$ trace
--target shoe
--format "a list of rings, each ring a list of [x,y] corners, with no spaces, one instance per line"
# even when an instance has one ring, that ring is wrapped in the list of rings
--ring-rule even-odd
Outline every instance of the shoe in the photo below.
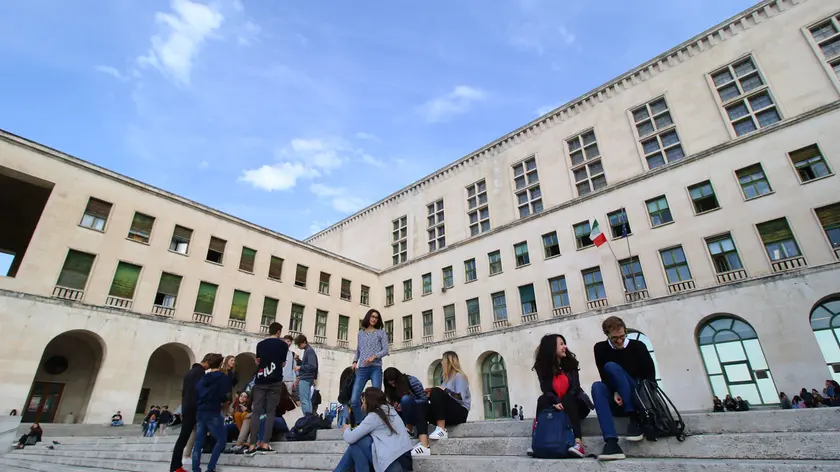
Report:
[[[571,455],[576,457],[583,458],[585,457],[585,452],[583,447],[581,443],[576,442],[573,446],[568,449],[568,451]]]
[[[448,439],[448,434],[446,430],[439,428],[441,427],[436,427],[434,431],[430,434],[429,435],[429,439],[434,440]]]
[[[533,455],[534,453],[532,448],[530,447],[529,447],[526,452],[526,455],[533,457]]]
[[[637,419],[631,417],[628,426],[627,432],[625,438],[627,441],[634,442],[639,442],[644,440],[644,433],[640,424]]]
[[[180,467],[174,472],[188,472],[184,467]]]
[[[605,444],[602,453],[596,458],[600,461],[622,460],[626,458],[625,454],[618,444],[617,439],[608,439]]]
[[[275,450],[269,446],[260,446],[255,450],[259,453],[263,455],[276,453],[276,450]]]
[[[231,449],[233,449],[233,454],[237,455],[241,455],[245,453],[245,452],[248,448],[244,445],[239,445],[241,446],[235,446]]]
[[[258,450],[255,448],[253,449],[248,449],[248,450],[244,452],[244,455],[248,457],[253,457],[258,454]]]
[[[411,450],[411,455],[414,456],[429,456],[431,455],[431,451],[429,447],[426,447],[419,443]]]

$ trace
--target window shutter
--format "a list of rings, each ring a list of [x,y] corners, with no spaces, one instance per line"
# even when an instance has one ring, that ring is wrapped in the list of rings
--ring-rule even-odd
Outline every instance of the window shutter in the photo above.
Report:
[[[819,220],[822,226],[836,225],[840,223],[840,203],[836,203],[828,206],[816,209],[816,213]]]
[[[535,296],[533,284],[522,286],[519,287],[520,298],[522,303],[531,303],[535,301]]]
[[[168,295],[177,296],[182,278],[182,277],[177,275],[166,273],[162,273],[161,278],[159,283],[158,292]]]
[[[68,288],[79,290],[84,290],[89,275],[95,258],[94,255],[73,250],[69,250],[57,283],[57,285]]]
[[[819,148],[815,145],[811,145],[806,147],[789,153],[791,161],[795,164],[797,163],[811,158],[820,155]]]
[[[275,318],[276,316],[278,305],[278,300],[269,297],[265,297],[264,304],[262,314],[263,317]]]
[[[244,321],[246,317],[250,293],[242,291],[234,290],[233,299],[231,307],[230,318],[237,320]]]
[[[131,227],[132,230],[138,232],[142,233],[146,235],[150,235],[155,219],[155,218],[144,214],[135,212]]]
[[[792,237],[792,233],[785,218],[781,218],[763,223],[757,225],[757,227],[761,236],[762,242],[767,243],[780,241],[785,239],[789,239]]]
[[[109,293],[110,296],[118,297],[132,300],[140,272],[142,267],[132,264],[123,262],[119,262]]]
[[[211,283],[201,282],[196,299],[194,311],[198,313],[212,315],[215,298],[218,286]]]
[[[85,212],[87,214],[98,217],[103,219],[107,219],[113,204],[91,197],[90,196]]]
[[[272,279],[279,280],[281,279],[282,271],[283,259],[273,256],[272,255],[270,262],[268,277]]]
[[[173,232],[173,238],[175,238],[189,242],[191,238],[193,231],[190,229],[176,225]]]
[[[225,248],[226,244],[226,241],[215,237],[211,237],[209,247],[209,249],[220,253],[224,253]]]
[[[239,269],[248,272],[253,272],[255,262],[256,250],[251,249],[243,246],[241,256],[240,265]]]

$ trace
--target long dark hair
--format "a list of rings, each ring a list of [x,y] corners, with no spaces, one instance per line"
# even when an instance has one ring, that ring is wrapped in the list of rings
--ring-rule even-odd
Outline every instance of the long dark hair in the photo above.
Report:
[[[385,394],[380,389],[373,387],[368,387],[364,392],[364,397],[365,403],[364,407],[366,414],[377,414],[387,427],[388,427],[392,433],[396,434],[396,431],[389,421],[388,417],[383,410],[382,405],[388,408],[392,408],[388,404]]]
[[[387,400],[392,403],[399,402],[404,395],[411,395],[411,390],[407,375],[403,373],[394,367],[389,367],[383,372],[384,390]],[[395,386],[390,385],[391,380],[395,382]]]
[[[362,328],[367,329],[370,325],[370,319],[372,314],[375,313],[377,314],[377,322],[374,326],[375,329],[383,329],[384,324],[381,313],[377,310],[372,308],[367,311],[362,323]]]
[[[535,361],[532,370],[536,371],[538,376],[542,376],[555,375],[561,371],[570,372],[575,372],[579,370],[579,363],[574,353],[567,348],[566,352],[566,356],[558,361],[557,356],[557,338],[561,339],[566,343],[565,337],[559,334],[549,334],[543,336],[537,349],[535,355]]]

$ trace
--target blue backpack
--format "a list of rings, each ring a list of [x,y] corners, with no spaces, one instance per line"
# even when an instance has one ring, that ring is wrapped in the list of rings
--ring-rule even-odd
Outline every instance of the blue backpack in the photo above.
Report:
[[[540,458],[564,458],[569,456],[568,449],[575,445],[575,441],[574,434],[567,416],[564,412],[551,408],[541,411],[534,423],[532,434],[532,443],[533,457]]]

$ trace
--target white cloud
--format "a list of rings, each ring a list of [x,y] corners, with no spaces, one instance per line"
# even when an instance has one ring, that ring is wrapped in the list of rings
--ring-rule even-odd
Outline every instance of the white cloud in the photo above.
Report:
[[[377,167],[384,167],[384,162],[366,153],[362,155],[362,161],[367,164]]]
[[[376,135],[364,132],[358,132],[355,136],[357,139],[377,142],[381,142],[381,139],[377,136]]]
[[[574,43],[577,37],[572,33],[564,26],[560,26],[557,30],[564,42],[568,45],[570,45]]]
[[[309,139],[295,138],[290,143],[290,148],[284,149],[280,154],[289,156],[308,165],[328,172],[342,166],[347,159],[342,155],[347,149],[341,142],[332,142],[320,139]]]
[[[171,7],[174,13],[156,12],[155,20],[159,28],[158,34],[151,37],[151,47],[145,56],[140,56],[137,60],[140,65],[149,65],[171,77],[178,83],[182,85],[189,85],[191,71],[193,63],[202,43],[218,29],[224,20],[224,16],[212,7],[187,0],[171,0]]]
[[[288,190],[295,187],[298,179],[309,178],[314,178],[320,175],[317,170],[309,168],[300,163],[281,162],[274,165],[263,165],[257,169],[245,170],[238,179],[238,181],[250,183],[254,188],[268,191],[283,190]]]
[[[202,170],[209,168],[209,162],[205,160],[200,162],[198,168]]]
[[[363,198],[351,195],[345,188],[337,187],[333,187],[320,183],[313,183],[310,187],[311,192],[320,198],[329,200],[333,209],[341,213],[348,214],[354,213],[368,205],[367,201]]]
[[[240,33],[237,38],[239,44],[243,46],[250,46],[255,43],[259,43],[259,37],[261,32],[261,28],[254,22],[249,20],[245,22]]]
[[[463,85],[459,85],[450,92],[442,96],[430,100],[419,107],[419,111],[429,123],[443,122],[455,115],[466,113],[471,109],[474,103],[482,101],[486,99],[486,93],[479,89]]]
[[[101,65],[95,67],[96,71],[110,75],[120,80],[125,80],[126,78],[120,71],[113,67],[109,66]]]

